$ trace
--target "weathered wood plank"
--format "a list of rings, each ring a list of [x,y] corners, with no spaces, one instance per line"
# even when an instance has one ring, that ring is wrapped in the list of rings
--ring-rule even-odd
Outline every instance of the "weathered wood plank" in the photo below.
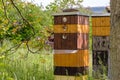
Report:
[[[107,66],[108,64],[108,54],[109,54],[107,50],[105,51],[97,51],[93,50],[93,65],[102,65]]]
[[[109,36],[94,36],[92,42],[93,40],[93,50],[101,50],[101,51],[105,50],[109,50],[110,43]]]
[[[93,50],[93,76],[96,78],[98,78],[98,74],[97,76],[98,72],[100,74],[104,74],[108,75],[108,55],[110,54],[109,51],[105,50],[107,51],[101,51]]]

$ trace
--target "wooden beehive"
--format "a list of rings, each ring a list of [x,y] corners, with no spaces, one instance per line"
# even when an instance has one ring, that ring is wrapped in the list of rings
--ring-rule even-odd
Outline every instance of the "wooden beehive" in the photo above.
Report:
[[[105,49],[105,51],[110,49],[110,41],[109,36],[93,36],[93,41],[92,39],[93,43],[92,41],[93,47],[92,45],[93,49],[93,50],[102,51],[104,51]]]
[[[93,53],[93,65],[103,65],[108,66],[108,53],[110,53],[106,50],[107,51],[98,51],[94,50]]]
[[[88,80],[88,75],[80,76],[62,76],[56,75],[55,78],[55,80]]]
[[[55,35],[54,44],[54,49],[61,50],[61,49],[64,50],[64,49],[67,50],[65,49],[72,50],[83,49],[87,49],[88,47],[88,39],[89,23],[89,17],[81,14],[78,12],[67,12],[63,13],[60,13],[54,16],[54,37]]]
[[[74,53],[65,53],[67,54],[63,53],[60,53],[54,54],[54,66],[68,67],[84,67],[89,66],[89,59],[88,61],[89,57],[88,54],[89,56],[88,51],[89,50],[79,50],[78,52]]]
[[[95,36],[109,36],[110,34],[110,14],[94,14],[92,17],[92,35]]]
[[[99,78],[98,77],[94,75],[98,75],[98,73],[102,75],[103,74],[107,76],[108,74],[108,63],[109,65],[108,60],[109,62],[108,58],[109,52],[108,50],[104,51],[106,50],[102,51],[99,51],[93,50],[93,75],[95,78]]]
[[[65,13],[59,13],[59,14],[54,16],[54,25],[65,25],[65,24],[80,24],[80,25],[88,25],[90,23],[88,21],[89,20],[89,17],[78,12],[65,12]],[[66,20],[65,22],[64,20]],[[65,19],[66,18],[66,19]]]
[[[55,80],[87,80],[88,76],[89,59],[88,48],[88,42],[89,24],[89,17],[80,13],[81,12],[62,12],[64,13],[59,13],[54,15],[54,48],[55,52],[54,57],[54,70]]]
[[[55,41],[54,45],[54,49],[59,50],[67,50],[65,49],[70,50],[84,49],[88,49],[88,34],[80,33],[55,33],[54,36],[54,41],[55,39],[54,43]],[[63,39],[64,36],[68,37],[65,39]]]
[[[93,57],[93,71],[94,69],[93,73],[94,71],[96,75],[98,71],[102,74],[104,74],[106,73],[103,73],[105,68],[106,70],[108,69],[108,58],[110,47],[109,49],[110,43],[110,37],[109,39],[110,31],[110,14],[94,14],[92,17],[92,41]],[[106,67],[104,68],[102,67]]]

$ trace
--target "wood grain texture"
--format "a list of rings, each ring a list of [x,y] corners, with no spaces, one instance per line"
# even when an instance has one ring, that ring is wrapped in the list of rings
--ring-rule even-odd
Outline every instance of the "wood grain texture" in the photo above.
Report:
[[[92,35],[95,36],[109,36],[110,34],[110,27],[92,27]]]
[[[69,24],[67,25],[54,25],[54,33],[89,33],[89,25],[78,25],[70,24],[72,25]]]
[[[63,50],[67,49],[71,50],[72,49],[77,49],[77,34],[63,34],[59,33],[61,34],[54,34],[54,49],[58,50],[58,49],[62,50],[60,49],[65,49]],[[66,39],[63,39],[63,36],[66,36]]]
[[[58,25],[67,24],[79,24],[88,25],[89,23],[89,17],[84,16],[72,15],[63,16],[65,15],[61,16],[55,16],[54,19],[54,24],[56,25],[60,24]],[[63,22],[63,18],[66,17],[67,19],[67,21],[65,22]]]
[[[88,66],[82,67],[63,67],[55,66],[54,69],[54,75],[61,75],[74,76],[87,75],[88,73]]]
[[[88,49],[88,44],[89,46],[88,42],[89,36],[88,34],[84,34],[78,33],[77,42],[77,48],[80,49],[84,49],[82,50],[87,49]]]
[[[92,40],[93,38],[92,43],[93,43],[92,46],[93,50],[100,50],[98,51],[109,50],[110,48],[110,37],[108,36],[93,36]]]
[[[98,78],[98,71],[99,73],[99,74],[103,75],[104,74],[108,75],[109,71],[108,73],[109,63],[108,60],[109,62],[108,58],[109,60],[108,55],[110,54],[109,51],[105,50],[107,51],[101,51],[93,50],[93,76],[95,76],[95,78]]]
[[[107,51],[98,51],[100,50],[96,51],[98,50],[93,50],[93,65],[101,65],[108,66],[108,57],[109,51],[105,50]]]
[[[97,17],[92,17],[92,26],[95,27],[110,27],[110,17],[109,16],[107,17],[108,16],[104,17],[100,16],[100,17],[95,16]]]
[[[76,53],[69,54],[67,53],[68,54],[62,53],[57,54],[59,53],[55,54],[54,55],[54,66],[59,66],[63,67],[61,66],[66,67],[80,67],[89,66],[89,55],[88,50],[80,50]]]
[[[80,76],[66,76],[58,75],[54,75],[54,80],[88,80],[88,75]]]
[[[67,50],[65,49],[70,50],[84,49],[88,49],[88,34],[76,33],[55,33],[54,36],[54,49],[57,50]],[[63,39],[63,37],[66,37],[66,39]]]

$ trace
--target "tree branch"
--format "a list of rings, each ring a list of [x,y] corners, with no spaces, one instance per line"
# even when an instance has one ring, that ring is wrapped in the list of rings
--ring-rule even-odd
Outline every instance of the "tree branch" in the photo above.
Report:
[[[36,53],[42,49],[42,48],[41,46],[38,50],[34,51],[31,50],[28,43],[30,41],[27,41],[26,44],[28,51],[32,53]]]
[[[17,51],[17,49],[21,46],[22,42],[21,43],[14,46],[5,51],[0,54],[0,55],[4,55],[6,53],[10,51],[12,51],[12,49],[16,49],[14,50]]]
[[[25,22],[30,26],[33,31],[33,37],[35,35],[35,31],[32,25],[30,25],[30,24],[24,17],[21,12],[15,4],[13,0],[10,0],[13,6],[17,11],[21,17],[23,21],[24,22]]]
[[[15,53],[22,44],[22,41],[21,43],[17,45],[14,51],[14,52],[11,53]],[[9,55],[9,54],[8,53],[8,55]]]
[[[4,8],[4,14],[6,18],[8,21],[9,23],[10,21],[7,15],[7,10],[5,5],[4,0],[2,0],[3,10]]]

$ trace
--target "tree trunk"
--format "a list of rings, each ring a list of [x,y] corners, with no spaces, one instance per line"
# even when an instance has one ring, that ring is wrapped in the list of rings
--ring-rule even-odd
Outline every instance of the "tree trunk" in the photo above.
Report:
[[[110,80],[120,80],[120,0],[111,0],[111,4],[110,2],[111,6],[111,31],[110,38],[111,36],[110,41],[110,46],[111,44],[110,49],[110,74],[111,72],[110,76]]]

